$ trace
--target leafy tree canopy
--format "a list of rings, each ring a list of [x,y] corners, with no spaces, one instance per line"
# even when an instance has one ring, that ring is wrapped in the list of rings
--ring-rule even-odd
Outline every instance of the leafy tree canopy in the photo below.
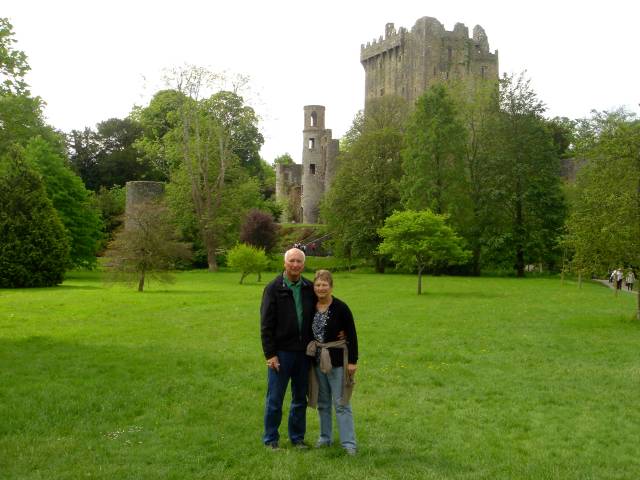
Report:
[[[396,212],[386,219],[384,225],[379,231],[383,240],[378,249],[381,254],[390,256],[392,260],[402,266],[418,270],[418,294],[421,294],[421,280],[424,269],[428,267],[451,264],[462,263],[468,260],[469,254],[463,247],[463,242],[453,229],[446,224],[446,216],[436,214],[429,210],[418,211],[406,210],[407,211]]]
[[[0,94],[24,95],[28,97],[29,91],[28,86],[25,80],[26,75],[30,69],[25,52],[13,48],[16,42],[13,31],[13,27],[7,18],[0,18]]]
[[[25,159],[31,165],[42,175],[47,193],[63,224],[69,238],[71,266],[92,268],[96,263],[96,254],[102,235],[103,225],[98,212],[92,205],[90,195],[77,175],[70,170],[63,155],[42,138],[36,137],[29,142],[25,150]]]
[[[253,273],[258,273],[258,281],[260,281],[260,274],[268,268],[268,259],[263,249],[246,244],[240,243],[228,252],[227,261],[230,268],[241,272],[240,285],[248,274]]]

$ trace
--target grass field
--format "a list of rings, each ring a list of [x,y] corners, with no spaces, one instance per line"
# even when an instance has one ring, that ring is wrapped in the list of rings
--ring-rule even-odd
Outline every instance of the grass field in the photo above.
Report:
[[[0,479],[81,479],[332,478],[385,479],[636,479],[640,477],[640,361],[640,323],[633,320],[635,298],[627,293],[614,297],[608,289],[589,283],[579,290],[574,283],[548,279],[426,277],[424,296],[415,295],[415,276],[338,273],[335,294],[352,306],[358,327],[361,357],[353,403],[360,455],[346,458],[338,448],[301,452],[286,448],[276,452],[266,451],[260,441],[266,372],[259,341],[258,304],[264,284],[238,285],[239,275],[228,273],[180,272],[176,285],[151,284],[143,294],[122,286],[105,286],[95,273],[74,273],[60,288],[0,291]],[[316,412],[308,410],[308,442],[314,442],[318,432]]]

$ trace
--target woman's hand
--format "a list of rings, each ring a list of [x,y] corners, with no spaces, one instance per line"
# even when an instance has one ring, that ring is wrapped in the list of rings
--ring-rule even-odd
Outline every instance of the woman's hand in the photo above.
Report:
[[[347,371],[349,376],[351,376],[351,377],[355,375],[357,368],[357,366],[358,365],[349,363],[347,367]]]

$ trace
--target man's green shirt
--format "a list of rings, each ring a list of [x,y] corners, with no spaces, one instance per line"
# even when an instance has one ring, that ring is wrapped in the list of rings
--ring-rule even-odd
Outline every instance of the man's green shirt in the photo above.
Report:
[[[300,280],[294,283],[290,281],[285,273],[283,275],[285,284],[292,290],[297,316],[299,331],[302,332],[303,314],[302,296],[301,291],[302,281]]]

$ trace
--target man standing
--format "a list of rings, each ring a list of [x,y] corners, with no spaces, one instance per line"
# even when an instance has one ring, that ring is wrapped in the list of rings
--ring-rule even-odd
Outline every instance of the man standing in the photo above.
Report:
[[[305,255],[300,249],[294,248],[286,252],[284,258],[284,271],[264,288],[260,312],[261,316],[261,335],[262,345],[268,368],[268,385],[265,409],[263,442],[268,448],[277,449],[279,445],[279,428],[282,417],[282,406],[286,390],[290,380],[292,397],[288,422],[288,432],[290,441],[296,448],[309,448],[304,442],[306,426],[306,415],[309,365],[306,348],[311,336],[311,324],[315,308],[316,299],[313,287],[313,283],[301,276],[305,261]]]

